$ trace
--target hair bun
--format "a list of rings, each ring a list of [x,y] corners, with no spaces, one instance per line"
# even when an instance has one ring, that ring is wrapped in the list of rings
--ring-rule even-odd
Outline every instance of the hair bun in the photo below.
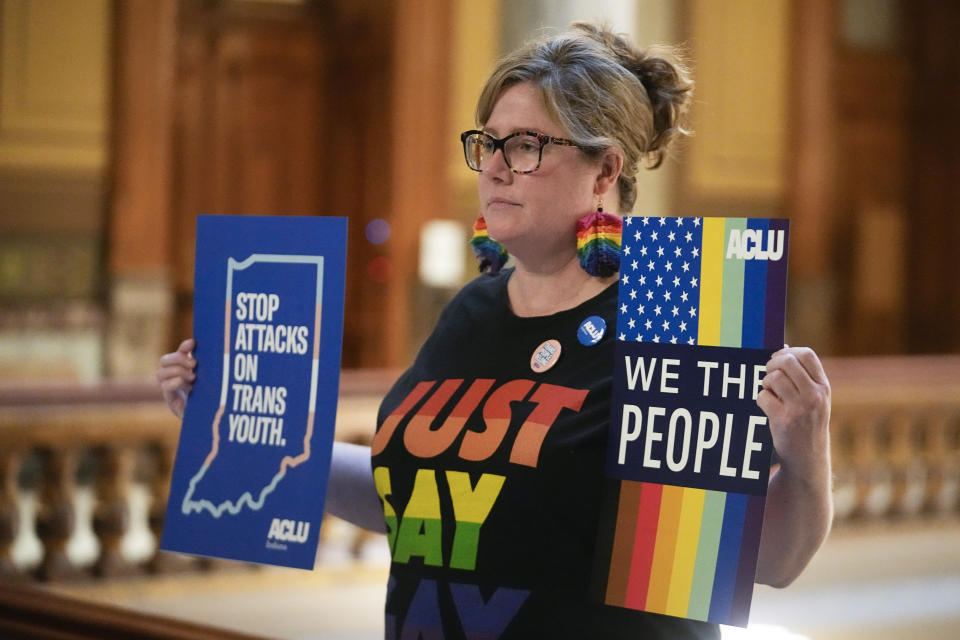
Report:
[[[646,90],[654,117],[654,137],[649,143],[647,150],[651,168],[661,165],[664,151],[673,137],[679,133],[684,133],[682,122],[688,110],[692,97],[693,83],[689,71],[684,63],[681,50],[677,47],[655,46],[642,50],[632,45],[627,38],[614,32],[608,26],[587,22],[576,22],[571,27],[596,42],[608,51],[617,62],[637,78]]]

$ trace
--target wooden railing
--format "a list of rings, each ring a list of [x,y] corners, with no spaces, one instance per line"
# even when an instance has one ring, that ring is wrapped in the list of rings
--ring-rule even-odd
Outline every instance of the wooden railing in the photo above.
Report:
[[[50,387],[42,388],[0,387],[0,580],[58,580],[225,566],[213,560],[189,558],[156,550],[149,556],[133,563],[123,551],[123,541],[133,528],[131,521],[131,494],[134,489],[148,496],[149,510],[145,517],[154,542],[160,540],[179,432],[179,423],[161,401],[155,384],[129,384],[79,388]],[[397,372],[364,371],[343,373],[336,428],[338,440],[365,442],[374,428],[377,405]],[[79,565],[70,555],[68,545],[85,528],[92,528],[99,551],[94,562]],[[25,566],[14,557],[14,543],[24,535],[36,536],[43,550],[39,564]],[[77,495],[82,492],[92,493],[94,506],[90,522],[78,522]],[[36,503],[35,516],[23,522],[21,515],[26,497]],[[351,548],[357,553],[365,535],[358,530]]]
[[[68,556],[67,545],[78,529],[75,497],[79,484],[92,488],[95,499],[92,527],[99,543],[99,559],[88,569],[97,575],[113,575],[131,570],[121,551],[121,543],[130,523],[129,491],[135,481],[147,485],[150,496],[149,522],[152,533],[159,538],[178,435],[177,422],[155,401],[147,402],[126,399],[115,402],[73,402],[65,404],[51,403],[33,407],[5,407],[0,410],[0,572],[8,576],[22,573],[13,561],[12,546],[23,528],[32,526],[43,547],[43,559],[33,572],[41,580],[75,578],[80,572]],[[23,487],[32,490],[37,505],[35,522],[20,522],[20,500]],[[161,556],[157,555],[148,563],[154,568],[160,568]]]
[[[24,639],[32,638],[41,639],[60,638],[100,640],[114,639],[125,640],[132,638],[148,640],[256,640],[261,637],[234,632],[204,625],[134,611],[58,595],[33,587],[0,584],[0,637]]]
[[[836,516],[839,523],[878,518],[894,519],[960,516],[960,355],[905,358],[885,357],[829,360],[824,364],[832,381],[834,402],[831,424]]]
[[[0,580],[61,580],[81,576],[111,576],[123,573],[218,566],[214,563],[159,552],[132,562],[122,544],[132,528],[130,494],[134,486],[150,497],[147,525],[155,540],[160,538],[178,432],[178,421],[164,408],[153,385],[108,385],[90,389],[0,389]],[[836,359],[824,362],[833,385],[832,447],[838,524],[867,519],[930,518],[960,516],[960,355],[943,357]],[[362,441],[372,433],[378,403],[394,375],[390,372],[344,372],[336,433],[340,440]],[[72,560],[67,546],[82,524],[93,531],[99,546],[98,558],[81,566]],[[42,546],[42,559],[31,567],[15,561],[13,543],[24,534],[36,535]],[[80,487],[93,494],[92,522],[79,523],[75,497]],[[37,500],[36,516],[21,522],[21,506],[27,493]],[[357,550],[365,534],[357,530],[352,548]]]

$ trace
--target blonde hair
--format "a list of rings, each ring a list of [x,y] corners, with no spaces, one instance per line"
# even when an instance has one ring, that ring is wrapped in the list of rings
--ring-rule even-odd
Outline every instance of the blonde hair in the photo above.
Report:
[[[678,51],[671,47],[653,47],[643,50],[634,47],[624,36],[614,33],[606,26],[577,21],[568,32],[531,41],[501,59],[485,84],[477,105],[476,120],[481,127],[486,124],[500,95],[512,85],[530,81],[539,89],[548,112],[568,133],[573,140],[595,155],[610,147],[620,148],[624,155],[624,162],[618,185],[622,212],[631,210],[637,196],[636,173],[641,161],[652,170],[660,165],[670,143],[680,134],[687,134],[681,124],[691,100],[693,83]]]

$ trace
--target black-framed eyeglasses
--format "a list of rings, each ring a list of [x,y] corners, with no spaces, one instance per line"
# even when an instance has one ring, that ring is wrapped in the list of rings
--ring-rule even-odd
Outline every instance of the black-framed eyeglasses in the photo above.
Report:
[[[553,144],[583,148],[572,141],[532,131],[518,131],[498,140],[484,131],[470,130],[460,134],[467,166],[474,171],[481,172],[483,163],[494,156],[497,150],[501,150],[507,166],[513,173],[528,174],[537,170],[540,166],[544,145]]]

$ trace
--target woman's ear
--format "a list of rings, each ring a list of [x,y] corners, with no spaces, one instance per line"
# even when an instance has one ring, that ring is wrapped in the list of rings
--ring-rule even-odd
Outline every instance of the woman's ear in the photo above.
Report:
[[[619,149],[612,147],[604,151],[600,159],[599,171],[596,182],[595,193],[599,196],[605,194],[616,185],[618,179],[623,167],[623,154]]]

